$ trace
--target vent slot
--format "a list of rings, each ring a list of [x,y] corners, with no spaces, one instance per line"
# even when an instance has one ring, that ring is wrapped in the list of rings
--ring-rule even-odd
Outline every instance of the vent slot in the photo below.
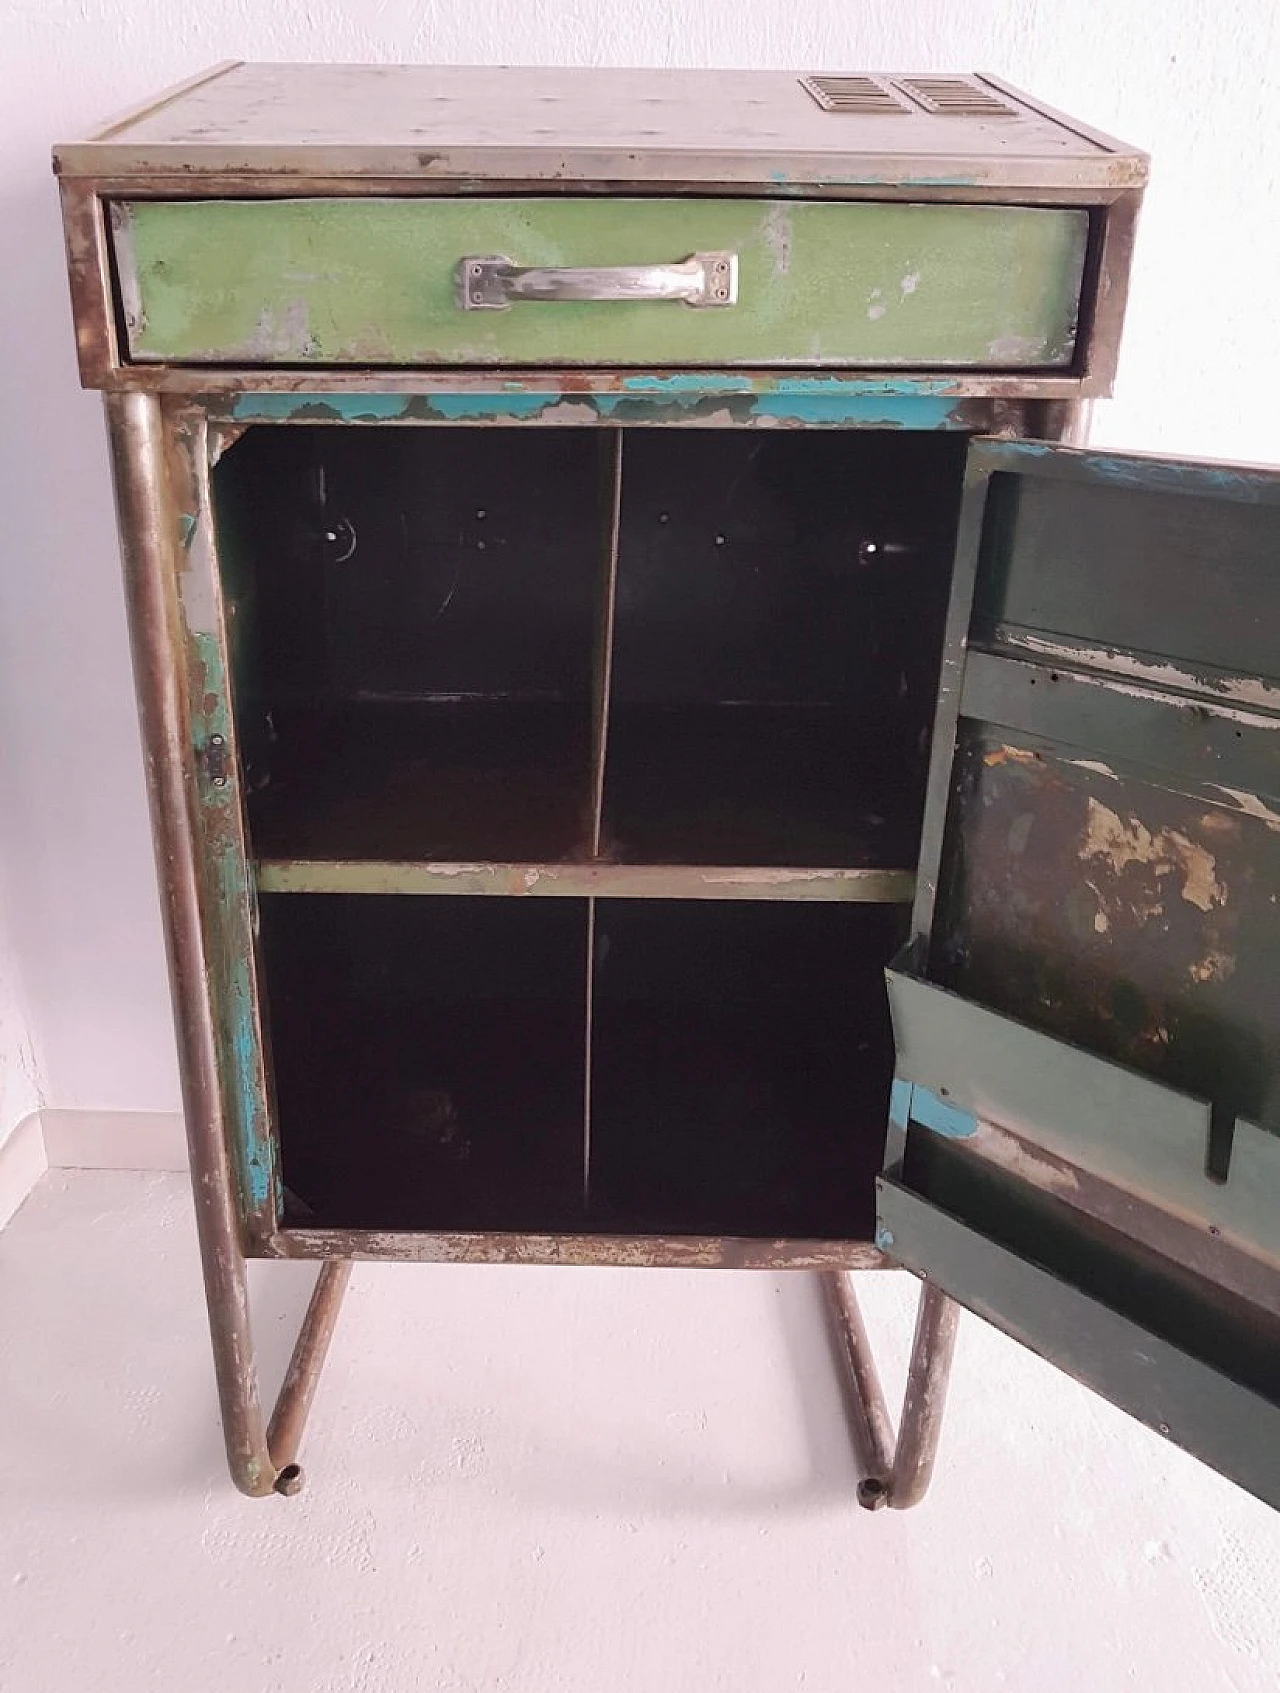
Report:
[[[897,79],[896,86],[920,104],[927,112],[943,116],[1016,117],[1020,115],[1018,108],[998,96],[976,81],[966,77],[952,76],[923,76]]]
[[[866,75],[814,75],[800,78],[801,85],[825,112],[882,115],[909,115],[911,107],[878,78]]]

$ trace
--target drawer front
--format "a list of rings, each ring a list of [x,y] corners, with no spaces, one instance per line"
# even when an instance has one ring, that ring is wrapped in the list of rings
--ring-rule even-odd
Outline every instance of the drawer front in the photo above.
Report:
[[[548,198],[344,199],[270,201],[135,201],[112,206],[113,238],[131,360],[268,366],[419,365],[785,365],[980,369],[1063,368],[1073,356],[1089,214],[1077,209],[774,200]],[[736,270],[736,299],[695,305],[675,298],[515,299],[497,309],[463,308],[458,289],[459,261],[502,256],[514,266],[564,270],[666,267],[647,287],[688,286],[672,268],[696,254],[729,259]],[[618,278],[552,279],[552,288],[616,289]]]

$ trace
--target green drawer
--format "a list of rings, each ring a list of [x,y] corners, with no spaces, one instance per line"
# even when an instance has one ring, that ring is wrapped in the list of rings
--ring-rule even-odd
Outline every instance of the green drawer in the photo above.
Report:
[[[111,214],[130,358],[135,361],[256,365],[785,365],[991,369],[1062,368],[1073,356],[1089,214],[1064,208],[784,200],[779,199],[455,198],[117,202]],[[517,265],[558,268],[670,265],[704,252],[737,256],[737,299],[730,305],[692,305],[676,300],[517,300],[501,310],[462,309],[456,284],[460,259],[502,255]]]

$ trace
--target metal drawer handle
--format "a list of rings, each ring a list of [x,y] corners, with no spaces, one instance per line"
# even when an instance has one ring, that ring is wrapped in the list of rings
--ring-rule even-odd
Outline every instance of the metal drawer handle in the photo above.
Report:
[[[456,272],[459,304],[465,310],[506,310],[513,300],[548,301],[678,301],[696,307],[729,307],[737,302],[738,255],[727,252],[695,253],[681,262],[633,266],[554,268],[520,266],[504,256],[470,256],[460,259]]]

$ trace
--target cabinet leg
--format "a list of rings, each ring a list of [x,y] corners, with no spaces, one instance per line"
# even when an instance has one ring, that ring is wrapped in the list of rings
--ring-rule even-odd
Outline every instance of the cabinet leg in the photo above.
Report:
[[[931,1282],[922,1283],[903,1407],[889,1489],[889,1504],[898,1510],[912,1507],[924,1497],[930,1483],[943,1421],[960,1308]]]
[[[350,1261],[336,1260],[324,1263],[317,1278],[269,1425],[264,1427],[248,1308],[245,1262],[233,1238],[205,1258],[211,1335],[224,1438],[229,1468],[238,1490],[257,1498],[275,1493],[291,1496],[301,1491],[304,1476],[297,1457],[352,1268]]]
[[[931,1479],[942,1425],[960,1308],[930,1282],[922,1284],[900,1427],[895,1439],[865,1327],[850,1276],[837,1270],[822,1275],[824,1297],[839,1347],[842,1381],[852,1443],[862,1473],[857,1494],[860,1505],[872,1510],[888,1505],[897,1509],[908,1509],[923,1499]]]

